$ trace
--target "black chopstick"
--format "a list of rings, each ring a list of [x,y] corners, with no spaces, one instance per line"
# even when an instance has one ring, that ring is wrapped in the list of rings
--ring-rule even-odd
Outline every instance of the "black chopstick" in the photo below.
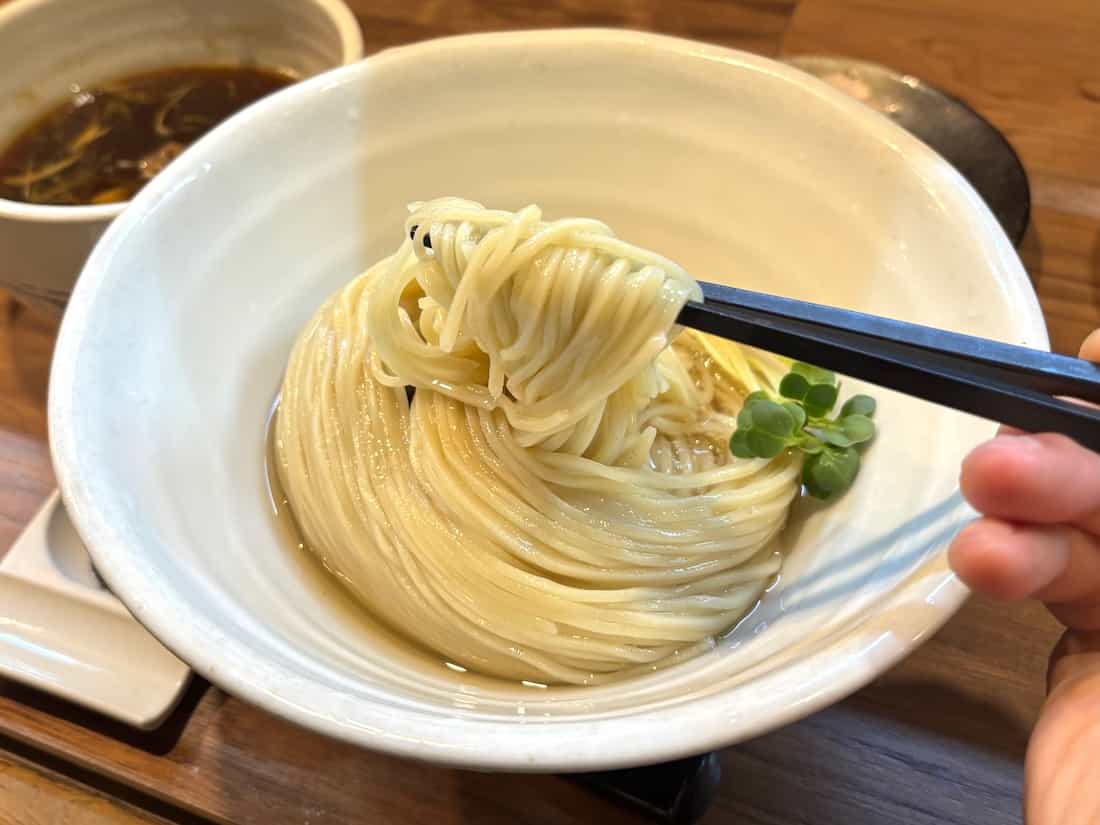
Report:
[[[706,303],[751,309],[774,316],[804,321],[831,328],[856,332],[867,337],[910,345],[919,348],[956,357],[968,363],[979,363],[988,366],[1004,379],[1025,387],[1051,395],[1064,395],[1100,403],[1100,366],[1076,358],[868,314],[710,283],[702,282],[702,286]]]
[[[690,302],[680,311],[679,324],[810,363],[939,404],[1034,432],[1061,432],[1089,448],[1100,451],[1100,411],[1055,397],[1065,395],[1100,401],[1100,368],[1081,360],[865,314],[704,283],[705,302]]]

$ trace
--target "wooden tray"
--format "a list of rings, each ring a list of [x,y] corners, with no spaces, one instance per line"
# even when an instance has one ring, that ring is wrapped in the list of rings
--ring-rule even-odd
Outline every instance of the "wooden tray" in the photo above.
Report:
[[[845,702],[797,724],[722,753],[724,778],[717,800],[704,822],[923,824],[989,825],[1017,821],[1026,736],[1041,700],[1045,655],[1056,633],[1052,623],[1038,607],[1013,610],[980,602],[971,605],[934,640],[877,684]],[[642,823],[644,817],[596,796],[580,784],[563,777],[474,773],[419,764],[356,749],[291,726],[196,680],[162,729],[144,734],[12,683],[0,682],[0,752],[5,750],[173,822],[195,821],[195,817],[244,825],[407,823]]]

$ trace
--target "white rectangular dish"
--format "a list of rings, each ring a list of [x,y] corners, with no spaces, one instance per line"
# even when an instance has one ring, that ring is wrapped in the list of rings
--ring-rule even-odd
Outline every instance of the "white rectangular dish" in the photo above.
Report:
[[[0,675],[84,706],[140,729],[156,728],[175,707],[191,678],[191,670],[151,636],[101,583],[57,493],[52,494],[0,562]]]

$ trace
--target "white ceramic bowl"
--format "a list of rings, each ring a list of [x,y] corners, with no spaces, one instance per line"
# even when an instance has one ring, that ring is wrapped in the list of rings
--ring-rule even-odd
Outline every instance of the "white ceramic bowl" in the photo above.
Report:
[[[72,84],[87,86],[137,72],[182,65],[238,65],[242,63],[284,69],[304,78],[362,58],[362,40],[357,21],[341,0],[99,0],[15,0],[0,7],[0,152],[29,124],[66,97]],[[87,256],[106,226],[125,209],[126,203],[76,207],[32,205],[0,198],[0,284],[26,301],[54,309],[62,307]]]
[[[543,689],[501,684],[450,671],[437,660],[405,653],[284,545],[269,519],[263,472],[263,428],[293,337],[324,297],[401,241],[405,202],[454,193],[510,209],[538,201],[550,215],[599,215],[626,237],[677,259],[699,276],[1043,347],[1047,342],[1037,302],[1013,249],[978,196],[944,161],[885,119],[817,80],[770,60],[691,42],[636,33],[576,30],[470,36],[398,48],[282,92],[218,128],[143,191],[97,246],[74,293],[56,349],[49,408],[52,447],[61,490],[99,569],[135,615],[178,655],[224,689],[298,723],[362,745],[427,760],[489,769],[582,770],[652,762],[729,744],[805,715],[852,692],[899,659],[951,615],[966,593],[945,567],[944,546],[968,515],[955,490],[958,464],[968,449],[993,432],[992,424],[879,390],[881,433],[851,494],[824,510],[801,503],[785,539],[794,547],[780,583],[714,653],[629,683],[599,688]]]

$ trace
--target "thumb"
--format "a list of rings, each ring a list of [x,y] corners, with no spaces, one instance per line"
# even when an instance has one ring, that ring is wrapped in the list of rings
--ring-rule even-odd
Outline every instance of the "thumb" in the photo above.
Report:
[[[1032,736],[1027,755],[1025,812],[1027,825],[1085,825],[1100,822],[1100,631],[1070,631],[1066,632],[1054,651],[1048,675],[1050,692]]]
[[[1071,686],[1076,680],[1100,676],[1100,631],[1068,630],[1064,634],[1052,652],[1048,672],[1048,691],[1050,695],[1048,703],[1055,700],[1056,694],[1060,688]],[[1098,754],[1098,765],[1100,765],[1100,754]],[[1100,714],[1096,719],[1100,723]]]

